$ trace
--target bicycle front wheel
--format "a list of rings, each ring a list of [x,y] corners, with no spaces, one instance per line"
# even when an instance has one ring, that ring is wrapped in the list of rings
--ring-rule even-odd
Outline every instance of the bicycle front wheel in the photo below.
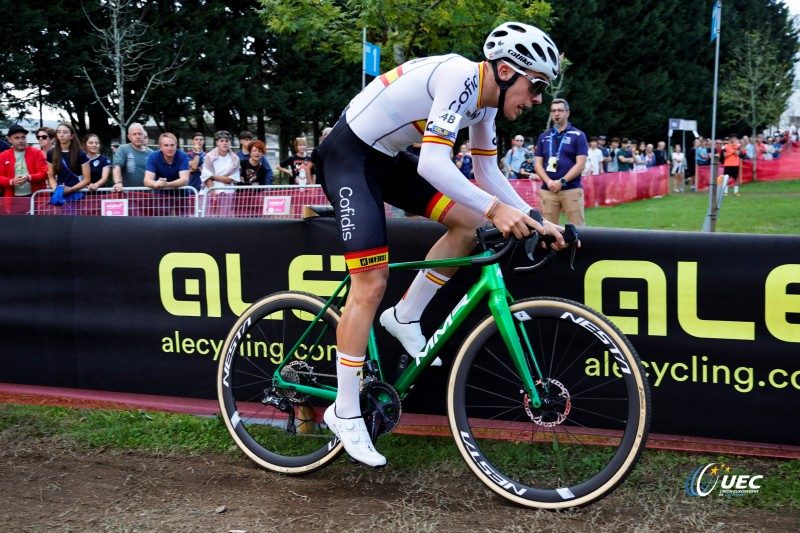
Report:
[[[304,474],[319,469],[333,461],[342,450],[341,444],[323,422],[324,409],[333,402],[322,398],[336,395],[336,331],[340,316],[335,307],[329,307],[317,321],[313,318],[323,310],[325,302],[313,295],[290,290],[270,295],[252,305],[235,323],[224,344],[217,377],[217,388],[222,417],[235,443],[254,461],[266,469],[287,474]],[[280,365],[279,376],[287,383],[312,387],[311,391],[304,394],[278,383],[274,376]]]
[[[595,502],[613,491],[631,472],[644,448],[651,415],[649,386],[637,354],[623,334],[603,316],[578,303],[556,298],[532,298],[513,303],[510,307],[526,358],[526,364],[543,403],[537,408],[523,389],[522,382],[493,318],[487,316],[468,334],[455,359],[448,383],[448,415],[451,429],[462,457],[484,484],[506,499],[526,507],[561,509],[583,506]]]

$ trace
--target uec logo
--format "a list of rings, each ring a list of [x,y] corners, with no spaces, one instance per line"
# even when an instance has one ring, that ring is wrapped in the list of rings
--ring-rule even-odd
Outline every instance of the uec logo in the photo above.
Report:
[[[710,463],[696,469],[689,474],[686,481],[686,493],[690,496],[705,497],[712,493],[719,483],[720,495],[740,496],[744,494],[753,494],[758,493],[761,486],[755,482],[764,477],[760,475],[751,475],[729,474],[731,467],[723,463]]]

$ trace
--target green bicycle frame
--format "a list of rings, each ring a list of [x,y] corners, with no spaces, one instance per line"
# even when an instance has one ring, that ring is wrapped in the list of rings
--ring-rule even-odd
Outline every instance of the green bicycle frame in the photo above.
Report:
[[[523,327],[518,334],[509,306],[513,299],[506,287],[500,267],[497,263],[481,266],[481,276],[473,285],[427,341],[424,349],[418,357],[413,357],[404,371],[392,385],[402,399],[406,396],[419,376],[434,360],[453,335],[486,297],[487,304],[522,381],[523,386],[534,408],[541,407],[541,401],[534,384],[534,377],[525,355],[526,350],[539,378],[541,373],[530,343]],[[307,341],[311,331],[331,305],[341,306],[346,300],[349,289],[349,275],[347,275],[317,315],[310,321],[309,326],[275,371],[273,379],[277,386],[331,401],[335,400],[336,390],[330,387],[310,386],[287,382],[281,377],[281,369],[290,361],[298,348]],[[425,268],[460,267],[469,266],[474,258],[491,256],[495,252],[487,251],[479,255],[457,258],[389,264],[389,270],[419,270]],[[367,350],[369,359],[377,365],[379,379],[385,381],[373,328],[371,327]],[[520,338],[527,344],[524,350]]]

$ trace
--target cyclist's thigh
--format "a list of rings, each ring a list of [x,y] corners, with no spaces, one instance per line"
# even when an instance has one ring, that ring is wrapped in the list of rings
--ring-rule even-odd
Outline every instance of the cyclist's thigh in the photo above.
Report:
[[[393,160],[388,172],[381,177],[381,186],[385,201],[390,204],[411,213],[429,218],[438,222],[443,222],[446,216],[455,203],[448,197],[442,194],[418,173],[418,157],[408,152],[399,152]]]
[[[382,194],[379,179],[392,158],[369,147],[354,135],[346,123],[339,121],[318,151],[313,152],[312,160],[317,166],[318,176],[322,177],[323,187],[334,208],[339,237],[344,249],[347,266],[352,274],[388,266],[386,221]]]

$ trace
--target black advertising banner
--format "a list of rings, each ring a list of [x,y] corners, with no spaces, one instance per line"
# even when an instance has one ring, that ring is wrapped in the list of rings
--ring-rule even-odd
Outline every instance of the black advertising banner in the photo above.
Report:
[[[225,337],[236,316],[261,296],[289,288],[328,296],[345,273],[333,220],[257,220],[8,216],[0,219],[0,334],[2,338],[0,382],[214,399],[216,364]],[[797,445],[800,407],[800,237],[684,233],[586,228],[581,233],[583,244],[572,272],[564,255],[540,275],[518,276],[508,271],[505,277],[514,298],[542,295],[560,296],[583,302],[609,316],[631,340],[646,366],[654,397],[653,431],[658,433]],[[391,262],[420,260],[442,232],[442,227],[426,220],[389,220]],[[432,367],[424,374],[403,405],[407,412],[444,414],[447,360],[443,368]],[[441,290],[423,318],[423,331],[429,335],[459,300],[477,273],[466,268]],[[389,306],[400,298],[415,273],[399,272],[392,275],[384,305]],[[391,368],[399,354],[399,344],[377,332],[385,367]],[[589,377],[615,371],[607,360],[587,358],[584,370]],[[524,258],[515,256],[510,266],[522,264]],[[461,338],[454,338],[449,349],[454,352]]]

